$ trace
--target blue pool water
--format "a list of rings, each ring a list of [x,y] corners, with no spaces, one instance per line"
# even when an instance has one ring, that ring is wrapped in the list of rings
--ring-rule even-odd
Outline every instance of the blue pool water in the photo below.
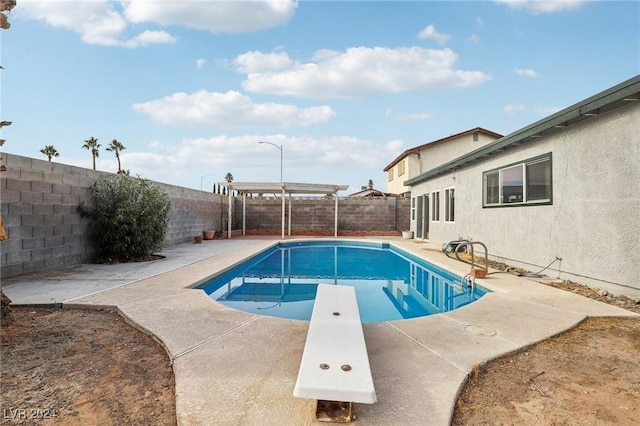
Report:
[[[355,286],[359,310],[363,322],[376,322],[419,317],[452,310],[470,303],[481,297],[488,291],[480,286],[470,289],[461,283],[461,278],[394,247],[384,244],[337,241],[310,241],[283,243],[251,258],[230,271],[212,278],[200,286],[212,299],[229,307],[252,313],[293,319],[310,320],[318,283]]]

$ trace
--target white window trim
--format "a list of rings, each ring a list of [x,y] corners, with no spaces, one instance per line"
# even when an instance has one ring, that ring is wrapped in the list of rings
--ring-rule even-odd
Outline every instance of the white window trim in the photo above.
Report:
[[[444,222],[447,223],[455,223],[455,187],[451,186],[453,187],[448,187],[443,189],[444,197]],[[449,203],[449,191],[450,191],[452,190],[454,195],[453,200],[453,220],[449,220],[450,212],[451,212],[449,208],[450,204]]]
[[[430,194],[432,211],[431,212],[431,222],[436,223],[440,222],[440,195],[439,197],[440,192],[439,190],[437,191],[432,191]],[[438,194],[437,200],[437,204],[435,195]]]

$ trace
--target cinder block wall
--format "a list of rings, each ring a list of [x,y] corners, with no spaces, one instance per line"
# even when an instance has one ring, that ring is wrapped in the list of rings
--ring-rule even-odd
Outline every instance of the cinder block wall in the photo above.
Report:
[[[0,212],[8,238],[0,243],[0,275],[5,278],[70,266],[92,261],[95,251],[89,236],[89,219],[80,217],[76,209],[82,203],[90,207],[90,187],[101,177],[113,174],[59,163],[2,153],[3,163],[8,169],[0,174]],[[165,246],[188,242],[205,230],[226,231],[228,218],[228,196],[155,182],[170,195],[171,208]],[[409,228],[410,198],[343,198],[339,200],[338,235],[399,235],[399,231]],[[333,235],[335,201],[331,199],[294,199],[292,207],[292,235]],[[247,234],[279,235],[281,231],[281,201],[277,199],[247,198]],[[232,224],[233,230],[242,228],[242,199],[235,197]]]
[[[76,210],[81,203],[90,206],[90,187],[101,177],[113,174],[4,153],[2,157],[7,170],[0,174],[0,213],[8,238],[0,243],[0,254],[1,276],[6,278],[29,273],[54,269],[92,261],[95,251],[89,237],[89,219],[80,217]],[[171,200],[171,210],[169,216],[169,227],[165,241],[166,246],[192,241],[194,236],[208,229],[221,230],[220,222],[221,212],[226,211],[227,199],[220,195],[159,183],[155,183],[167,192]]]
[[[401,230],[409,229],[410,223],[410,198],[380,197],[369,197],[365,198],[339,198],[338,203],[338,235],[398,235]],[[333,235],[335,220],[335,200],[320,198],[303,199],[293,197],[291,207],[291,235]],[[268,198],[247,198],[245,202],[245,209],[246,231],[248,235],[258,235],[263,234],[277,235],[281,233],[282,217],[282,207],[280,199]],[[234,204],[234,223],[236,228],[242,228],[242,200],[238,197]],[[289,220],[289,200],[287,199],[285,210],[285,223],[288,230]]]

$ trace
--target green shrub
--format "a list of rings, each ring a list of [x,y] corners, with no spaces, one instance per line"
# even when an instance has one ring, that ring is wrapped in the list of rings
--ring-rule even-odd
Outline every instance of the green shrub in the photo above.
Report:
[[[91,226],[91,236],[97,247],[97,262],[102,263],[141,261],[149,260],[153,252],[162,248],[168,225],[168,216],[170,209],[169,196],[160,188],[152,184],[149,180],[131,177],[125,174],[99,179],[91,188],[92,210],[83,212],[93,219]]]

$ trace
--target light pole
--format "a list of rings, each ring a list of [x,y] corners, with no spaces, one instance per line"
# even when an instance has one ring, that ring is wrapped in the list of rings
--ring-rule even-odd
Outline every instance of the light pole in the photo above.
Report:
[[[280,179],[281,187],[282,209],[282,222],[281,226],[282,230],[282,239],[286,238],[285,237],[285,191],[283,179],[283,145],[277,145],[273,143],[265,141],[259,141],[258,144],[267,144],[271,145],[280,150]]]
[[[203,179],[210,176],[214,176],[214,174],[208,174],[206,175],[201,177],[201,190],[203,190]]]

